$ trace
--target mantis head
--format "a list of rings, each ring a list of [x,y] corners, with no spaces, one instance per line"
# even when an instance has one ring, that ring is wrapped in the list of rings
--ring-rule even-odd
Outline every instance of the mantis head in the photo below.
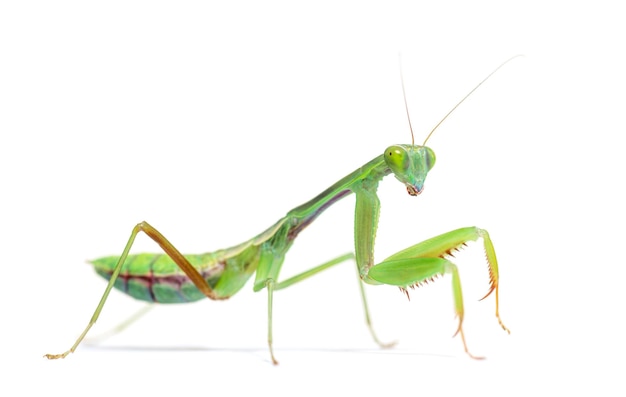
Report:
[[[408,193],[412,196],[418,196],[423,190],[424,182],[427,175],[434,165],[436,158],[433,150],[425,146],[426,143],[435,131],[450,115],[460,105],[475,91],[496,72],[506,64],[520,55],[516,55],[505,61],[494,70],[478,84],[455,105],[434,127],[427,136],[422,145],[415,145],[413,130],[411,124],[404,86],[402,71],[400,71],[404,103],[412,139],[412,145],[407,145],[403,144],[390,146],[385,150],[384,157],[386,164],[390,169],[398,180],[406,186]]]
[[[409,194],[413,196],[419,195],[423,190],[424,182],[427,175],[434,165],[436,160],[435,154],[433,150],[425,146],[413,145],[393,145],[386,149],[384,155],[384,160],[397,179],[405,185]]]

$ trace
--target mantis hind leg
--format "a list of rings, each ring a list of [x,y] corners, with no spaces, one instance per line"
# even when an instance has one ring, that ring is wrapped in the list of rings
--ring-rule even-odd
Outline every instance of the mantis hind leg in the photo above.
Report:
[[[190,279],[199,290],[211,299],[221,299],[215,293],[202,276],[176,248],[157,230],[146,222],[141,222],[134,227],[127,243],[115,267],[108,284],[88,324],[70,349],[60,354],[47,354],[43,356],[49,359],[54,359],[65,358],[68,354],[73,353],[85,337],[88,332],[98,319],[110,292],[114,285],[124,264],[136,237],[139,232],[143,232],[158,244],[164,251]]]
[[[123,321],[119,323],[115,326],[104,332],[95,336],[90,337],[89,341],[97,343],[105,340],[112,336],[117,335],[142,318],[150,311],[154,308],[155,304],[147,304],[145,305]]]
[[[369,269],[368,276],[378,282],[399,287],[406,292],[406,288],[418,286],[444,274],[450,274],[452,279],[452,287],[454,299],[455,311],[459,322],[457,330],[454,335],[460,334],[466,353],[473,358],[483,358],[474,356],[469,351],[465,339],[462,326],[464,313],[462,289],[457,266],[445,257],[467,242],[482,238],[484,242],[484,248],[489,269],[490,289],[481,300],[485,298],[495,291],[496,303],[496,316],[500,325],[506,332],[511,333],[503,323],[499,315],[498,296],[499,277],[497,259],[488,231],[474,227],[469,227],[452,231],[435,237],[410,247],[395,254]]]

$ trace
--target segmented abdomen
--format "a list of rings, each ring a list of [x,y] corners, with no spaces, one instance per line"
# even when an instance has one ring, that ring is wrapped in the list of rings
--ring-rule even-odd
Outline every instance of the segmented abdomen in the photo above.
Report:
[[[128,256],[114,285],[119,290],[137,299],[151,302],[164,303],[182,303],[191,302],[206,298],[204,294],[200,292],[179,267],[166,254],[137,254]],[[199,271],[210,286],[214,288],[225,268],[225,263],[217,261],[213,254],[201,254],[199,255],[185,255],[188,261]],[[97,273],[109,281],[119,258],[118,256],[102,257],[91,262]]]

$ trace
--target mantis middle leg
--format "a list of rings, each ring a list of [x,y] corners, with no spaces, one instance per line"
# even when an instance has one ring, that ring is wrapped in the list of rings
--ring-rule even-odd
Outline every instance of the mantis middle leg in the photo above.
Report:
[[[278,364],[273,352],[272,321],[273,292],[285,288],[310,277],[320,272],[338,264],[355,258],[352,253],[347,253],[324,263],[304,272],[294,276],[286,280],[276,283],[270,279],[266,280],[266,287],[268,290],[268,342],[271,356],[273,364]],[[393,346],[396,342],[388,343],[382,343],[378,338],[373,328],[365,291],[363,285],[363,281],[359,279],[360,291],[364,308],[366,322],[371,335],[376,343],[383,348],[388,348]]]

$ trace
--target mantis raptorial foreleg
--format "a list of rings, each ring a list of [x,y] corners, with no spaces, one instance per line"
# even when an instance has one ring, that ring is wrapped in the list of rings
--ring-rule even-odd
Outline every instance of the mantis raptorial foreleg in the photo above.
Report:
[[[362,279],[368,283],[393,285],[399,287],[408,294],[407,288],[417,286],[444,274],[451,274],[455,308],[459,323],[457,330],[454,335],[460,334],[467,354],[476,359],[468,350],[462,327],[464,311],[461,283],[457,266],[445,257],[467,242],[483,238],[486,257],[489,267],[490,289],[483,299],[495,290],[496,300],[496,316],[502,328],[509,332],[500,319],[498,307],[498,286],[499,276],[497,260],[491,240],[486,230],[473,227],[461,228],[438,236],[412,246],[393,255],[378,264],[374,265],[374,241],[377,228],[380,208],[380,202],[376,194],[377,181],[363,181],[355,191],[356,197],[355,220],[355,244],[357,265]],[[422,186],[418,181],[415,188],[415,193],[420,194]]]
[[[404,290],[408,294],[405,289],[421,285],[445,274],[451,274],[455,311],[459,322],[455,335],[460,333],[465,351],[470,357],[480,359],[469,352],[465,339],[462,326],[464,315],[464,309],[461,282],[457,266],[445,257],[452,252],[468,242],[482,238],[484,242],[484,248],[489,269],[490,283],[490,289],[483,299],[495,291],[496,309],[496,316],[500,325],[506,332],[511,333],[500,318],[498,307],[498,266],[494,248],[487,231],[474,227],[466,227],[443,234],[412,246],[393,255],[369,269],[369,277],[380,283],[397,286]]]

